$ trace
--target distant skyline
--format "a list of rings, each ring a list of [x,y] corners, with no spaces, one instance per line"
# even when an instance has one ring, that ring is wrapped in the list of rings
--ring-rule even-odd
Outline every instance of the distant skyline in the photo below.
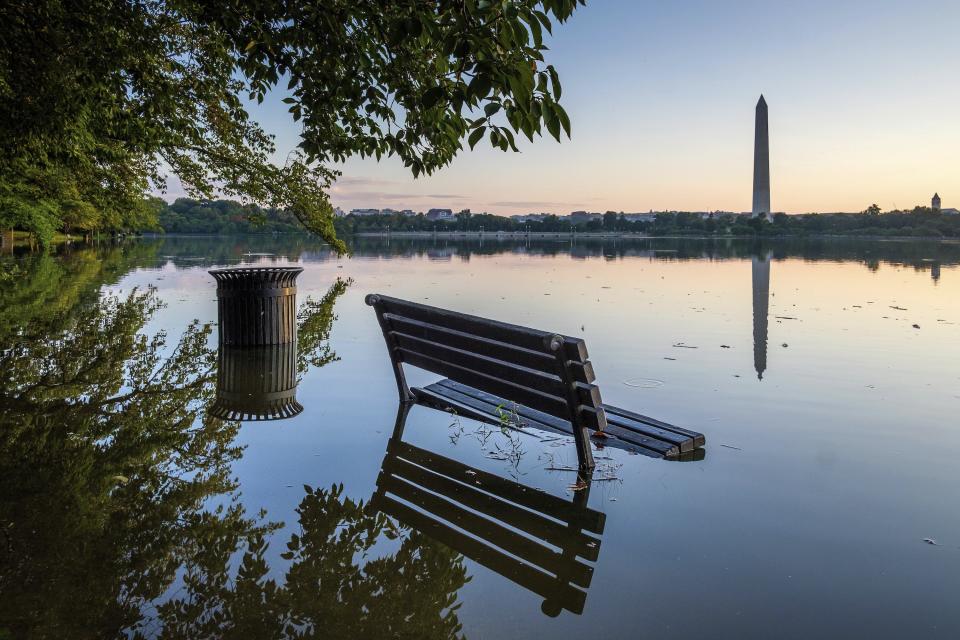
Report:
[[[645,3],[625,0],[594,0],[555,30],[546,59],[558,67],[564,88],[562,102],[571,117],[574,137],[559,144],[548,138],[520,145],[522,153],[501,153],[481,143],[473,153],[466,148],[450,167],[416,181],[395,157],[381,161],[352,159],[339,167],[345,174],[330,193],[334,204],[348,210],[359,207],[425,209],[443,207],[506,214],[530,212],[688,210],[751,211],[755,104],[761,92],[775,108],[770,115],[770,129],[776,133],[769,160],[776,212],[859,211],[876,202],[883,210],[928,205],[933,192],[940,192],[944,207],[960,207],[960,115],[956,29],[960,21],[960,3],[943,0],[767,3],[758,1]],[[277,139],[277,162],[295,147],[298,131],[278,93],[250,111]],[[173,183],[168,198],[180,195]]]

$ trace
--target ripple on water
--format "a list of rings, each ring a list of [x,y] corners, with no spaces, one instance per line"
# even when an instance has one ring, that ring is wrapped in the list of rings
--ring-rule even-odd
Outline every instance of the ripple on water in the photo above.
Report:
[[[628,380],[624,380],[623,384],[630,387],[636,388],[647,389],[658,388],[665,383],[661,380],[648,378],[636,378]]]

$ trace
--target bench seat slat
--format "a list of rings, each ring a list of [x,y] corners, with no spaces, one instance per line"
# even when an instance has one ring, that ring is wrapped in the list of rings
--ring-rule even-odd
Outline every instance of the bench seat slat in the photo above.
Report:
[[[550,332],[539,330],[412,302],[384,295],[377,295],[386,313],[406,317],[435,325],[439,325],[488,339],[514,344],[530,350],[546,352],[544,339],[555,334]],[[584,341],[578,338],[564,337],[564,347],[568,360],[587,361],[588,355]]]
[[[570,529],[564,524],[514,504],[495,495],[481,490],[476,486],[476,481],[468,483],[451,479],[433,469],[422,467],[399,457],[394,456],[384,462],[382,469],[394,475],[410,481],[431,491],[452,499],[456,502],[544,541],[560,549],[568,549],[576,555],[591,560],[596,560],[598,548],[597,539]]]
[[[442,410],[452,410],[463,416],[496,425],[501,425],[499,409],[508,413],[515,410],[520,420],[519,430],[527,433],[527,427],[573,438],[571,422],[519,405],[515,405],[497,397],[450,380],[446,379],[427,387],[411,389],[419,401]],[[612,437],[602,441],[603,445],[626,450],[638,454],[662,458],[663,453],[635,443]],[[463,393],[445,385],[457,385],[482,398]],[[517,430],[517,424],[510,427]]]
[[[660,456],[669,458],[677,456],[681,453],[680,445],[675,441],[682,437],[670,432],[671,440],[666,441],[639,431],[611,423],[609,418],[604,432],[613,437],[595,442],[610,446],[635,450],[640,447]],[[489,407],[493,407],[493,417],[496,418],[496,407],[502,405],[508,411],[515,405],[499,397],[451,380],[443,380],[426,388],[444,394],[444,389],[449,389],[461,394],[485,401]],[[559,419],[547,420],[523,406],[519,406],[516,413],[522,418],[529,418],[536,422],[547,422],[555,430],[561,430],[568,435],[573,435],[569,421]],[[620,442],[633,446],[619,447]],[[483,408],[478,406],[478,411]],[[530,425],[536,427],[536,423]],[[687,451],[693,447],[687,447]]]
[[[417,389],[418,393],[438,394],[437,400],[449,403],[453,401],[466,405],[476,412],[486,412],[487,416],[479,419],[499,425],[498,407],[507,412],[515,410],[521,420],[522,426],[535,428],[572,437],[573,433],[570,421],[545,414],[536,410],[509,402],[496,396],[446,378],[423,389]],[[604,446],[609,446],[644,455],[660,457],[669,452],[669,448],[658,444],[653,448],[644,446],[639,442],[612,437],[601,441]],[[609,429],[609,423],[604,430],[610,435],[614,435]]]
[[[563,569],[568,580],[577,586],[588,587],[592,579],[593,567],[577,562],[564,562],[560,554],[533,540],[510,530],[494,521],[467,510],[444,497],[418,489],[415,485],[400,477],[392,475],[387,477],[381,476],[379,486],[385,491],[478,537],[490,542],[510,554],[521,558],[556,575]]]
[[[515,583],[549,601],[556,602],[563,608],[576,614],[582,614],[585,605],[586,593],[530,565],[505,554],[482,542],[450,527],[395,499],[377,494],[371,503],[373,507],[396,518],[406,525],[414,528],[476,562],[502,575],[507,576]]]
[[[616,414],[612,414],[608,412],[607,415],[608,424],[638,434],[671,443],[678,447],[681,453],[690,451],[694,448],[693,441],[690,437],[678,434],[674,432],[635,421]]]
[[[501,425],[496,405],[486,401],[457,391],[448,387],[436,388],[433,384],[427,387],[412,389],[418,400],[425,404],[433,405],[443,410],[452,410],[459,415],[496,425]],[[518,413],[522,419],[520,425],[510,425],[513,429],[525,430],[529,427],[562,435],[569,435],[569,423],[563,420],[535,410],[527,409]]]
[[[393,331],[447,346],[511,363],[554,376],[556,369],[556,358],[542,350],[532,350],[508,343],[479,336],[389,313],[383,316]],[[591,362],[568,361],[568,365],[575,380],[584,383],[593,383],[596,379]]]
[[[547,394],[494,377],[483,374],[467,368],[419,353],[400,348],[395,350],[401,361],[445,376],[471,386],[488,388],[497,392],[501,396],[514,398],[517,402],[559,417],[568,414],[567,403],[560,397]]]
[[[556,397],[566,403],[565,389],[558,376],[544,373],[486,356],[461,350],[392,330],[389,335],[403,353],[416,353],[510,383]],[[597,386],[578,382],[576,388],[577,397],[580,403],[591,408],[600,405],[600,398]]]
[[[505,482],[503,478],[479,469],[474,469],[444,456],[421,449],[402,441],[392,441],[389,446],[389,452],[421,466],[437,470],[447,476],[461,481],[475,484],[479,488],[496,493],[504,499],[538,512],[548,513],[553,517],[595,534],[602,534],[605,526],[605,514],[594,510],[579,508],[570,502],[547,493],[535,490],[513,482]]]
[[[426,356],[468,368],[479,373],[499,378],[517,385],[529,388],[547,394],[559,397],[564,392],[559,377],[485,356],[458,349],[395,331],[390,335],[405,353],[416,352]]]
[[[555,358],[541,349],[534,350],[440,326],[389,313],[383,315],[394,331],[464,350],[487,355],[546,373],[552,373],[555,368]]]
[[[387,313],[410,318],[431,324],[440,325],[485,338],[515,344],[524,348],[546,353],[544,339],[551,334],[547,332],[510,324],[399,299],[388,296],[380,295],[379,298]]]
[[[699,447],[705,445],[705,436],[701,433],[686,429],[646,416],[624,409],[604,404],[603,407],[607,413],[632,420],[639,423],[648,425],[672,432],[691,439],[694,447]]]

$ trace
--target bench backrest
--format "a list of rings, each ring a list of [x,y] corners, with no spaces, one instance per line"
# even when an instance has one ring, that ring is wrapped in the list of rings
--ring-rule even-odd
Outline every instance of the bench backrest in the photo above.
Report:
[[[371,506],[398,519],[402,523],[420,531],[544,598],[542,611],[555,617],[563,609],[582,614],[593,573],[592,563],[598,559],[605,514],[587,508],[588,489],[576,491],[571,502],[392,438],[383,462]]]
[[[404,386],[399,363],[405,363],[446,377],[529,408],[571,421],[575,427],[604,430],[606,421],[599,392],[584,340],[460,313],[372,293],[365,301],[375,309],[398,376],[398,386]]]

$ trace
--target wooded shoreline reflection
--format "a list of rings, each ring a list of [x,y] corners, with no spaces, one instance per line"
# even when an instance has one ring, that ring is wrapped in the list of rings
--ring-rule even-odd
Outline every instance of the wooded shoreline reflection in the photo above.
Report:
[[[0,293],[0,552],[0,638],[297,637],[331,634],[337,637],[371,637],[384,631],[399,637],[457,638],[460,627],[454,606],[457,590],[468,580],[461,556],[342,495],[342,487],[307,488],[298,510],[300,534],[289,537],[283,557],[290,563],[280,584],[265,558],[268,538],[282,523],[271,522],[265,512],[251,513],[244,505],[231,466],[244,455],[236,440],[241,423],[212,417],[206,410],[215,399],[217,360],[211,325],[194,322],[170,345],[165,334],[145,335],[144,326],[162,305],[153,289],[103,296],[99,290],[139,263],[152,259],[149,245],[138,244],[56,258],[41,255],[17,264],[19,284]],[[298,315],[297,375],[338,359],[328,342],[335,303],[351,283],[338,279],[320,300],[303,302]],[[400,541],[396,552],[364,562],[358,560],[382,537]]]

